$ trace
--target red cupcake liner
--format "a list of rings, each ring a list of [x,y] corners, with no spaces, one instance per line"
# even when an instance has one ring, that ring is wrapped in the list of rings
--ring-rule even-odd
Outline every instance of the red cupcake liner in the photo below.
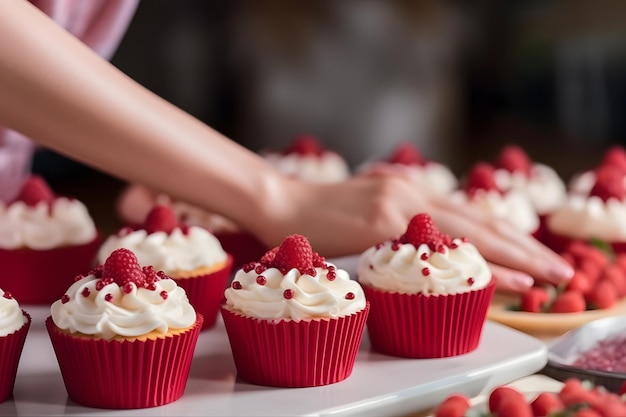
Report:
[[[316,319],[304,321],[284,320],[265,320],[243,316],[228,310],[225,306],[221,309],[238,375],[242,379],[257,385],[281,387],[309,387],[333,384],[349,377],[352,372],[361,341],[370,306],[368,302],[363,310],[345,317],[329,319]]]
[[[0,403],[4,402],[12,395],[14,387],[19,362],[25,341],[31,322],[31,318],[29,314],[24,311],[22,311],[27,320],[25,324],[19,329],[12,333],[4,337],[0,337],[0,358],[3,358],[0,362]]]
[[[244,264],[258,260],[270,249],[252,234],[244,231],[214,231],[214,234],[219,241],[225,251],[233,256],[233,269],[240,269]]]
[[[190,302],[194,309],[204,317],[204,323],[201,330],[205,330],[214,327],[220,307],[224,299],[224,292],[228,283],[232,269],[233,261],[233,257],[229,254],[226,265],[222,269],[209,274],[185,278],[172,278],[176,283],[184,289]]]
[[[88,407],[112,409],[130,409],[154,407],[170,403],[180,398],[185,390],[193,356],[203,319],[198,313],[195,325],[190,329],[177,335],[143,341],[124,341],[77,337],[60,331],[54,324],[51,317],[47,318],[46,325],[58,362],[68,395],[75,402]]]
[[[372,350],[392,356],[410,358],[439,358],[455,356],[471,352],[478,346],[486,318],[488,308],[495,291],[495,278],[483,289],[450,295],[403,294],[383,291],[362,284],[366,297],[372,305],[367,324]]]
[[[75,276],[89,272],[92,268],[101,241],[100,234],[92,241],[82,245],[67,246],[45,250],[39,250],[24,248],[11,250],[7,249],[0,249],[0,264],[4,272],[0,275],[0,288],[9,292],[21,304],[51,304],[60,298],[74,281]]]

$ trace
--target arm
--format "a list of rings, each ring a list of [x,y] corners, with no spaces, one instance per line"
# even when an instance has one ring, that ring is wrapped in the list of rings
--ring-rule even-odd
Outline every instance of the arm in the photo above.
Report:
[[[406,177],[397,174],[360,176],[338,184],[305,184],[281,176],[260,157],[231,141],[196,119],[150,92],[110,65],[24,0],[1,0],[0,8],[0,123],[23,133],[44,145],[110,174],[224,215],[261,238],[271,247],[279,243],[289,233],[305,234],[317,250],[329,257],[355,254],[376,243],[402,233],[411,217],[418,212],[430,212],[445,232],[470,237],[490,261],[515,270],[499,269],[513,273],[512,280],[533,282],[527,274],[554,282],[572,277],[573,271],[561,258],[529,237],[520,237],[505,227],[479,216],[470,220],[465,208],[426,199],[414,188]]]

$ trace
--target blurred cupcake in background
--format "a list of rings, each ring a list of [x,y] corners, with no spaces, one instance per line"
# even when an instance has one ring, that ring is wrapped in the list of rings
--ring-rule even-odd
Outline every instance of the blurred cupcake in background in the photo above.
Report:
[[[566,184],[553,168],[547,165],[532,161],[524,150],[516,145],[509,145],[502,149],[496,160],[494,176],[498,188],[504,191],[517,190],[527,196],[539,217],[541,224],[538,238],[543,230],[546,217],[557,209],[564,203],[567,196]]]
[[[232,257],[222,247],[218,239],[208,230],[199,226],[188,226],[180,223],[170,208],[164,205],[157,205],[150,212],[143,223],[135,228],[125,227],[105,240],[98,252],[98,263],[103,264],[113,251],[120,248],[130,249],[138,259],[141,265],[151,265],[165,273],[186,291],[189,300],[196,310],[204,316],[203,330],[214,326],[223,298],[223,293],[227,285],[232,267]]]
[[[285,175],[305,181],[320,183],[329,183],[343,181],[350,177],[351,173],[349,166],[345,159],[335,151],[325,147],[321,143],[316,137],[308,134],[303,134],[296,137],[286,149],[282,151],[269,150],[261,152],[262,156],[279,171]]]
[[[92,266],[101,240],[93,220],[84,204],[77,199],[55,195],[43,178],[38,176],[31,176],[22,185],[16,198],[8,203],[0,202],[0,263],[3,267],[4,273],[0,275],[0,286],[11,293],[23,304],[49,304],[61,296],[74,277]]]
[[[365,174],[378,170],[393,169],[397,168],[408,174],[415,185],[420,191],[441,195],[446,195],[450,193],[458,187],[458,180],[448,167],[438,162],[427,159],[421,154],[416,145],[410,142],[405,142],[398,145],[391,153],[386,160],[368,162],[358,169],[358,172]]]
[[[540,220],[528,196],[523,192],[515,188],[504,190],[499,187],[495,175],[496,169],[490,164],[483,162],[479,162],[474,165],[464,180],[461,189],[454,191],[451,195],[452,200],[460,204],[470,206],[482,212],[488,217],[500,219],[510,224],[522,233],[538,237],[540,230]]]
[[[607,149],[604,153],[600,162],[595,168],[580,172],[574,175],[571,179],[568,185],[568,190],[570,194],[589,195],[596,182],[597,172],[608,167],[612,168],[621,173],[626,182],[626,149],[618,144]]]

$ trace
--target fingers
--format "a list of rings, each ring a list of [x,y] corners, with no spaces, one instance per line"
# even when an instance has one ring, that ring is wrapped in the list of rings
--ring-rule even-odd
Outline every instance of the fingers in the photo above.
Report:
[[[528,274],[538,280],[553,283],[558,283],[570,279],[574,272],[571,266],[562,258],[531,236],[523,234],[507,223],[501,220],[488,218],[470,207],[463,206],[445,199],[437,199],[432,202],[437,209],[433,213],[439,227],[448,233],[458,236],[467,236],[477,247],[485,258],[494,264]]]
[[[493,263],[489,263],[493,275],[496,279],[498,290],[510,291],[520,293],[525,292],[533,286],[534,280],[531,276],[525,273],[507,268]]]

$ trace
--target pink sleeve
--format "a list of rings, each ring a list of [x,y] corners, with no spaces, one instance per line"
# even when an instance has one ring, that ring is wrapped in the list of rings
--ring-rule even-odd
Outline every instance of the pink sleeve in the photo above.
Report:
[[[59,24],[86,44],[105,59],[110,59],[118,46],[136,10],[139,0],[29,0],[37,7]],[[0,200],[7,201],[14,198],[23,180],[30,170],[34,145],[28,138],[16,132],[0,127]]]

